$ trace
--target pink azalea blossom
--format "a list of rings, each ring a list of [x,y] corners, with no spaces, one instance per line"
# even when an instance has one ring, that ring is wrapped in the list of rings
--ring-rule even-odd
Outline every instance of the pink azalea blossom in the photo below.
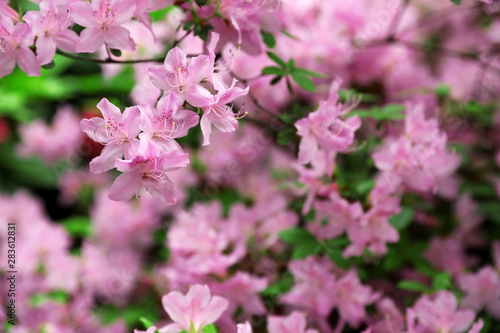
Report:
[[[141,129],[143,132],[140,137],[149,139],[156,143],[165,150],[181,150],[180,146],[172,139],[186,136],[189,129],[197,125],[199,120],[198,115],[192,111],[179,109],[180,100],[175,93],[172,91],[158,101],[156,108],[149,105],[143,105],[139,106],[141,113]]]
[[[124,157],[129,159],[133,157],[129,152],[130,145],[138,135],[140,131],[140,113],[138,107],[132,107],[126,108],[122,114],[120,109],[111,103],[104,97],[97,106],[102,113],[104,118],[95,117],[90,119],[83,119],[81,122],[81,128],[91,139],[105,145],[104,149],[102,150],[101,155],[93,159],[90,164],[90,170],[94,173],[101,173],[114,168],[115,160]]]
[[[91,0],[91,2],[77,1],[70,4],[70,10],[72,19],[78,24],[86,28],[80,33],[80,37],[76,47],[76,52],[87,52],[91,53],[95,52],[104,44],[113,49],[134,50],[136,45],[130,36],[130,32],[125,28],[121,26],[132,19],[135,9],[135,0]]]
[[[223,132],[234,132],[238,126],[237,119],[242,116],[241,112],[234,114],[231,106],[226,105],[235,99],[248,93],[249,89],[248,87],[244,89],[235,86],[237,80],[233,79],[231,86],[227,88],[219,90],[219,92],[214,97],[214,101],[210,102],[208,106],[202,108],[203,114],[200,124],[204,139],[203,144],[204,146],[210,144],[210,136],[212,123],[217,129]]]
[[[153,35],[155,35],[151,26],[151,19],[150,12],[151,12],[165,8],[173,4],[174,0],[135,0],[135,5],[134,17],[141,23],[150,30]]]
[[[305,315],[302,313],[296,311],[285,317],[272,316],[268,316],[268,320],[267,329],[269,333],[318,333],[318,331],[314,329],[306,329],[307,324]]]
[[[37,37],[36,46],[38,63],[40,66],[50,63],[54,57],[57,48],[70,52],[75,52],[75,46],[78,40],[78,35],[70,29],[72,22],[69,16],[69,10],[66,5],[62,5],[58,6],[56,0],[45,0],[40,3],[40,11],[29,11],[23,16],[23,20],[31,24],[33,28],[33,32]]]
[[[150,141],[145,140],[141,140],[135,156],[127,160],[116,160],[115,166],[119,171],[123,172],[115,181],[110,189],[109,198],[116,201],[128,200],[138,193],[139,189],[143,187],[156,199],[164,204],[168,205],[175,204],[177,201],[173,184],[165,173],[189,165],[188,155],[177,150],[173,150],[168,152],[162,151],[160,146]]]
[[[329,259],[317,260],[311,256],[305,259],[292,261],[289,264],[289,269],[296,281],[293,289],[283,295],[280,299],[286,303],[295,305],[307,309],[305,310],[313,311],[321,316],[327,317],[337,302],[334,295],[336,288],[336,276],[330,272],[333,267]]]
[[[348,226],[352,223],[357,223],[357,222],[363,214],[363,211],[360,203],[358,202],[351,204],[346,200],[341,197],[338,193],[332,192],[328,199],[324,201],[316,201],[314,205],[316,212],[314,223],[308,223],[307,227],[319,240],[332,239],[338,237],[346,231]]]
[[[465,296],[463,299],[463,304],[467,307],[472,309],[478,313],[483,307],[492,316],[500,320],[500,278],[498,272],[488,265],[475,274],[464,274],[458,277],[458,286],[465,292]]]
[[[354,142],[354,133],[361,125],[361,120],[357,115],[344,120],[339,118],[344,111],[344,107],[338,103],[338,95],[337,91],[340,85],[340,81],[335,81],[331,86],[329,96],[326,101],[321,101],[317,111],[309,113],[308,117],[301,119],[294,124],[297,129],[297,134],[302,137],[299,148],[298,162],[304,164],[311,162],[315,157],[319,148],[328,151],[343,152]]]
[[[367,212],[363,214],[357,223],[350,223],[347,228],[347,234],[352,243],[352,244],[347,247],[343,254],[345,257],[361,255],[366,247],[367,248],[374,253],[383,254],[387,253],[387,248],[386,243],[393,243],[399,241],[399,234],[389,222],[389,218],[393,215],[385,212],[377,207],[373,207]]]
[[[2,13],[0,16],[0,78],[11,73],[15,66],[16,62],[22,70],[30,76],[40,76],[40,67],[38,66],[35,54],[28,48],[33,45],[34,40],[34,36],[30,25],[25,23],[18,23],[14,25],[13,21]]]
[[[212,285],[211,290],[215,293],[226,298],[229,302],[228,314],[232,316],[237,309],[239,305],[247,315],[263,315],[266,311],[264,304],[258,293],[264,290],[268,286],[268,282],[266,278],[260,278],[251,275],[245,272],[238,271],[235,275],[219,284]]]
[[[171,292],[162,298],[163,307],[175,324],[169,325],[169,329],[174,329],[185,330],[189,332],[196,333],[201,332],[204,327],[213,323],[218,320],[221,315],[226,311],[228,304],[227,300],[218,296],[212,296],[209,288],[205,285],[194,285],[189,290],[187,294],[183,295],[176,291]]]
[[[457,301],[455,295],[449,291],[440,291],[432,296],[423,296],[417,301],[411,310],[414,314],[410,320],[414,326],[414,320],[417,320],[416,328],[416,332],[438,332],[461,333],[466,331],[473,323],[475,316],[474,311],[468,310],[459,310]]]
[[[357,327],[365,319],[366,315],[365,307],[379,299],[381,294],[377,293],[374,293],[370,287],[361,285],[357,272],[355,270],[351,270],[337,281],[335,288],[335,300],[340,316],[353,327]]]
[[[177,47],[175,47],[168,52],[163,65],[157,66],[149,66],[149,72],[150,78],[154,85],[160,89],[166,92],[174,91],[182,99],[181,103],[185,100],[193,106],[198,107],[205,107],[214,101],[214,97],[209,90],[200,84],[204,80],[208,79],[207,74],[211,67],[209,57],[205,55],[200,55],[194,58],[188,60],[186,53]]]
[[[58,109],[50,127],[40,119],[28,124],[22,125],[19,129],[22,141],[18,147],[18,151],[21,156],[29,156],[36,155],[41,157],[47,164],[52,163],[58,160],[66,159],[66,161],[73,161],[77,157],[77,150],[83,139],[79,124],[79,118],[74,110],[69,106],[63,106]]]
[[[11,19],[13,23],[15,23],[19,22],[19,13],[8,5],[8,0],[0,0],[0,13],[5,16]]]

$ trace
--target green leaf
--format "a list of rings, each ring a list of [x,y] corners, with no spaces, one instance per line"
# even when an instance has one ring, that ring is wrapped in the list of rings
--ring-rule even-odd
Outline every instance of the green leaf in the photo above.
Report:
[[[117,57],[120,57],[122,55],[122,51],[119,49],[115,49],[111,48],[110,50],[111,54]]]
[[[402,211],[398,214],[392,216],[389,220],[391,224],[397,231],[401,231],[405,229],[409,226],[412,221],[414,217],[414,210],[408,207],[403,207]]]
[[[313,240],[304,242],[294,249],[293,253],[292,254],[292,260],[304,259],[305,258],[312,255],[317,255],[322,249],[321,245],[318,243],[316,239]]]
[[[31,297],[29,301],[29,304],[34,307],[37,307],[47,301],[52,301],[56,303],[63,304],[67,303],[69,301],[70,295],[66,292],[62,290],[55,290],[46,293],[40,294],[36,294]]]
[[[311,92],[315,92],[315,88],[313,83],[306,75],[299,72],[292,72],[291,75],[292,79],[303,89]]]
[[[405,118],[403,113],[404,109],[404,106],[399,104],[388,104],[381,109],[375,106],[371,109],[367,110],[360,110],[362,109],[355,110],[347,114],[346,116],[349,117],[357,115],[361,118],[372,118],[380,121],[393,120],[402,120]]]
[[[288,73],[284,70],[280,68],[272,66],[268,67],[266,67],[262,69],[262,74],[265,75],[277,75],[282,76],[287,74]]]
[[[341,249],[335,248],[326,248],[326,253],[330,260],[337,266],[342,269],[347,270],[349,269],[351,265],[351,261],[343,257],[343,252]]]
[[[148,328],[155,326],[150,320],[144,317],[140,317],[139,320],[142,322],[146,329],[150,329]],[[156,328],[155,333],[159,333],[159,332]]]
[[[208,1],[209,0],[195,0],[195,3],[200,7],[207,5]]]
[[[479,202],[478,211],[479,213],[484,215],[497,224],[500,224],[500,205],[497,200],[493,200],[489,201],[485,201]]]
[[[169,12],[179,7],[175,5],[171,5],[167,7],[150,13],[151,21],[155,22],[157,21],[161,21],[165,19]]]
[[[204,327],[202,332],[205,333],[217,333],[217,330],[214,324],[212,324]]]
[[[286,67],[287,67],[287,69],[291,72],[295,71],[295,63],[294,59],[289,59],[289,60]]]
[[[285,272],[281,279],[276,282],[272,284],[262,291],[259,293],[263,296],[275,296],[283,294],[287,292],[292,289],[294,281],[294,279],[292,275],[288,272]]]
[[[435,88],[435,94],[440,97],[445,97],[450,95],[450,87],[446,85],[440,85]]]
[[[402,280],[404,281],[400,281],[397,285],[398,288],[412,291],[416,291],[424,293],[430,293],[432,292],[430,288],[420,282],[408,280]]]
[[[450,1],[457,5],[460,5],[462,2],[462,0],[452,0]]]
[[[276,44],[276,41],[274,35],[270,33],[264,32],[266,31],[261,31],[261,32],[263,39],[264,43],[270,48],[274,48]]]
[[[52,61],[49,63],[41,66],[41,67],[48,70],[52,69],[56,66],[55,65],[54,61]]]
[[[269,51],[268,50],[267,54],[271,60],[272,60],[279,65],[284,68],[286,67],[286,64],[284,60],[283,60],[274,53]]]
[[[90,218],[85,216],[75,216],[62,220],[61,222],[69,234],[74,237],[79,237],[88,238],[92,233],[92,226]]]
[[[302,68],[295,68],[294,71],[299,73],[304,74],[308,76],[311,76],[321,78],[327,78],[327,75],[320,73],[312,71]]]
[[[277,76],[275,77],[270,81],[270,85],[274,85],[278,83],[282,78],[281,74],[280,76]]]
[[[8,178],[3,180],[16,183],[16,185],[27,185],[31,187],[48,188],[56,188],[58,179],[57,174],[52,166],[48,166],[38,158],[19,158],[15,153],[12,146],[3,143],[0,147],[0,173],[0,178]]]
[[[284,130],[279,132],[277,138],[277,140],[278,144],[282,145],[286,145],[293,140],[293,139],[295,135],[295,131],[292,129],[288,128]]]
[[[433,287],[434,291],[443,290],[449,289],[452,285],[451,276],[449,273],[445,272],[441,272],[437,274],[436,274],[433,279]]]
[[[283,230],[279,232],[279,238],[283,241],[290,244],[299,245],[303,243],[311,242],[316,240],[315,236],[313,235],[308,231],[304,229],[300,228],[291,228],[289,229]]]

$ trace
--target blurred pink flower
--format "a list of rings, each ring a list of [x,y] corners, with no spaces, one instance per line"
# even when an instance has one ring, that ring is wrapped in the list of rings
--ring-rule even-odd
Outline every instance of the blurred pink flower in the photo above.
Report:
[[[272,316],[268,316],[268,321],[267,328],[269,333],[318,333],[318,331],[314,329],[306,329],[306,318],[304,314],[296,311],[285,317]]]
[[[189,290],[187,294],[183,295],[176,291],[171,292],[162,298],[163,307],[175,324],[169,325],[169,329],[173,329],[177,328],[181,330],[183,329],[189,332],[199,333],[204,327],[213,323],[219,318],[228,307],[228,301],[221,297],[217,296],[211,296],[210,289],[205,285],[194,285]]]

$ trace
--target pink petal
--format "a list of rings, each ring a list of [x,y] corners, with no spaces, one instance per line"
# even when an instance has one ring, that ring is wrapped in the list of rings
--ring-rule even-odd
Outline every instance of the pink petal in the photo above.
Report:
[[[134,106],[135,107],[129,107],[125,109],[123,113],[122,120],[124,127],[127,130],[128,134],[128,140],[130,141],[137,136],[140,132],[140,112],[138,107]]]
[[[203,325],[203,326],[211,324],[218,320],[226,309],[228,308],[229,304],[227,300],[223,298],[218,296],[214,296],[210,301],[210,303],[200,312],[198,317],[199,325]],[[195,325],[196,327],[196,322]]]
[[[193,106],[198,107],[207,107],[212,103],[214,98],[212,94],[205,88],[197,84],[195,84],[190,87],[189,91],[183,94],[183,96],[186,100],[189,103]]]
[[[104,34],[103,30],[99,29],[92,28],[88,28],[83,30],[80,34],[80,39],[76,46],[76,53],[92,53],[97,51],[104,43]]]
[[[64,51],[74,53],[76,52],[76,45],[78,41],[79,37],[76,33],[75,31],[69,30],[64,30],[57,35],[53,36],[54,41],[55,41],[58,48]]]
[[[9,74],[13,71],[15,67],[16,61],[17,52],[12,52],[8,53],[5,53],[0,56],[0,78],[1,78]]]
[[[176,291],[174,291],[162,297],[162,303],[163,307],[171,319],[176,323],[180,324],[180,326],[189,330],[190,322],[186,312],[189,308],[189,305],[184,295],[183,295]]]
[[[93,10],[90,3],[82,1],[77,1],[79,2],[74,2],[70,4],[70,10],[71,18],[78,24],[84,27],[91,27],[97,24],[92,14]]]
[[[127,50],[131,51],[135,50],[135,43],[130,36],[130,31],[125,28],[118,26],[113,26],[108,28],[108,29],[104,35],[104,40],[109,47],[115,49]]]
[[[101,112],[105,119],[110,118],[118,122],[121,120],[122,116],[120,109],[111,103],[105,98],[103,98],[97,105],[97,107]]]
[[[169,51],[164,61],[164,64],[167,70],[171,70],[175,72],[176,68],[173,68],[182,64],[186,64],[187,60],[186,53],[179,48],[175,47]]]
[[[109,194],[109,199],[116,201],[125,201],[131,199],[137,192],[141,185],[142,175],[135,172],[131,172],[129,173],[123,173],[116,178],[110,189]]]
[[[123,157],[123,146],[116,144],[107,144],[104,148],[99,156],[94,158],[90,163],[90,171],[93,173],[102,173],[112,169],[115,167],[115,161]]]
[[[161,65],[157,66],[150,66],[148,69],[151,82],[158,88],[162,90],[170,91],[172,88],[167,82],[166,78],[167,74],[167,70],[166,70],[165,66]]]
[[[40,76],[40,68],[37,62],[35,54],[29,49],[21,47],[17,56],[17,62],[20,68],[29,76]]]
[[[36,50],[37,54],[38,64],[40,66],[51,63],[55,55],[56,51],[56,46],[55,42],[52,38],[48,38],[43,35],[38,37],[36,44]]]
[[[177,199],[175,189],[173,183],[167,178],[158,180],[151,178],[146,178],[142,179],[142,183],[148,192],[156,199],[162,203],[166,205],[172,205],[176,203]]]
[[[207,115],[203,115],[201,118],[200,125],[204,140],[202,145],[205,146],[210,144],[210,138],[211,130],[212,125],[210,117]]]
[[[165,171],[173,171],[178,169],[182,167],[185,167],[189,165],[189,154],[176,150],[168,152],[164,152],[160,155],[164,159],[164,163],[168,164],[164,167]]]
[[[114,2],[113,9],[116,9],[113,24],[117,25],[121,25],[128,22],[133,18],[134,12],[136,8],[135,0],[119,0]]]
[[[318,146],[316,141],[314,137],[311,135],[303,136],[299,146],[298,162],[302,164],[305,164],[313,160],[318,150]]]

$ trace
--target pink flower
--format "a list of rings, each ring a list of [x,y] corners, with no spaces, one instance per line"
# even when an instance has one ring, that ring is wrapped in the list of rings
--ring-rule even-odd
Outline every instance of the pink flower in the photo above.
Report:
[[[216,201],[208,205],[197,205],[193,206],[190,212],[181,212],[178,217],[175,223],[171,228],[167,236],[168,242],[168,247],[172,252],[171,257],[174,263],[177,261],[182,264],[184,270],[198,275],[213,274],[220,277],[226,276],[229,268],[244,257],[246,253],[245,240],[240,238],[234,239],[230,233],[229,227],[228,223],[221,218],[221,207],[219,202]]]
[[[266,311],[264,304],[258,293],[264,290],[268,286],[268,282],[266,278],[259,278],[242,271],[238,271],[235,275],[219,284],[214,284],[211,289],[215,293],[224,297],[230,301],[228,312],[229,316],[234,314],[239,305],[247,315],[255,315],[264,314]]]
[[[475,274],[464,274],[458,277],[458,286],[464,291],[466,295],[463,299],[463,304],[467,307],[479,312],[482,308],[486,308],[486,310],[489,314],[497,319],[500,319],[500,278],[498,272],[488,265]]]
[[[238,126],[237,119],[246,114],[242,114],[241,112],[234,114],[231,106],[226,105],[235,99],[248,93],[249,87],[243,89],[239,87],[234,87],[237,81],[233,79],[231,86],[227,88],[222,88],[214,97],[213,102],[210,102],[208,106],[202,108],[204,114],[203,115],[200,124],[204,139],[203,144],[204,146],[210,144],[211,125],[214,124],[216,128],[223,132],[234,132]]]
[[[244,324],[242,323],[237,325],[237,333],[253,333],[252,327],[249,322],[245,322]],[[1,316],[0,318],[1,320]]]
[[[392,299],[388,298],[384,298],[377,302],[377,309],[381,316],[381,319],[373,325],[371,327],[374,333],[400,333],[404,331],[404,321],[403,317],[401,313]]]
[[[151,21],[150,12],[151,12],[165,8],[173,4],[174,0],[135,0],[136,7],[135,8],[134,17],[141,23],[149,29],[154,36],[153,30],[151,26]]]
[[[166,95],[159,100],[156,108],[149,105],[143,105],[139,106],[141,113],[141,130],[144,132],[140,134],[141,139],[146,137],[159,145],[165,150],[182,150],[173,138],[179,138],[187,135],[189,129],[197,125],[199,120],[198,116],[195,112],[187,110],[179,110],[180,100],[172,90],[168,95]]]
[[[306,329],[306,319],[305,314],[295,311],[286,317],[268,316],[268,320],[267,329],[269,333],[318,333],[318,331],[313,329]]]
[[[23,20],[32,25],[33,29],[33,33],[37,36],[36,47],[38,63],[40,66],[50,63],[54,57],[57,48],[70,52],[75,52],[75,46],[78,40],[78,35],[70,29],[72,22],[69,18],[69,11],[66,5],[58,6],[56,0],[45,0],[40,3],[40,11],[29,11],[24,15]]]
[[[214,98],[208,89],[204,87],[200,84],[203,80],[207,80],[207,74],[211,67],[211,63],[208,56],[204,55],[200,55],[194,58],[188,60],[185,52],[176,47],[168,52],[163,65],[157,66],[149,66],[149,72],[150,78],[155,86],[167,92],[174,91],[180,97],[185,100],[193,106],[198,107],[204,107],[213,102]]]
[[[175,204],[177,201],[173,184],[165,173],[169,171],[177,170],[182,167],[186,167],[189,163],[188,155],[177,150],[173,150],[168,152],[162,151],[160,146],[150,141],[140,139],[139,148],[133,147],[133,150],[137,149],[136,154],[133,158],[126,160],[116,160],[115,166],[119,171],[123,172],[115,181],[110,189],[109,198],[116,201],[128,200],[138,193],[139,189],[144,186],[147,191],[156,199],[164,204],[168,205]]]
[[[325,101],[321,101],[317,111],[309,113],[308,118],[303,118],[296,122],[297,134],[302,137],[299,148],[298,162],[304,164],[311,162],[314,159],[319,148],[329,151],[341,152],[346,150],[354,141],[354,133],[361,125],[361,119],[357,116],[351,117],[346,120],[340,120],[339,117],[343,112],[343,105],[337,104],[338,100],[337,91],[340,85],[340,81],[336,81],[331,84],[329,98]]]
[[[352,243],[351,245],[346,248],[343,254],[345,257],[361,255],[366,247],[371,251],[379,254],[383,254],[387,253],[387,248],[386,243],[393,243],[399,241],[399,234],[389,222],[389,219],[392,214],[388,214],[379,208],[377,207],[372,207],[369,211],[362,215],[358,223],[350,223],[347,228],[347,234]]]
[[[367,286],[363,286],[360,281],[357,272],[353,270],[351,270],[341,278],[338,281],[335,288],[335,300],[340,316],[352,326],[357,327],[365,319],[366,315],[365,307],[380,298],[380,293],[373,293],[371,288]]]
[[[314,223],[308,223],[306,228],[310,231],[320,240],[331,239],[338,237],[346,231],[348,225],[352,223],[356,223],[363,214],[363,210],[361,204],[357,202],[351,204],[340,196],[337,192],[332,192],[327,200],[323,201],[316,201],[314,205],[316,212]]]
[[[16,61],[21,69],[30,76],[40,76],[40,69],[37,63],[35,54],[28,48],[33,45],[34,37],[30,25],[23,23],[18,23],[14,26],[13,21],[8,17],[0,14],[0,78],[11,73],[15,67]]]
[[[200,333],[204,327],[213,323],[219,319],[228,306],[228,301],[221,297],[217,296],[211,297],[210,289],[205,285],[193,285],[185,296],[176,291],[171,292],[162,298],[163,307],[170,317],[176,324],[168,326],[171,330],[176,328],[185,330],[191,333]]]
[[[94,173],[101,173],[114,168],[115,160],[124,157],[129,159],[133,157],[129,152],[130,145],[140,132],[140,113],[137,107],[126,108],[122,114],[119,108],[112,104],[104,97],[96,107],[102,112],[104,118],[95,117],[90,119],[83,119],[81,122],[81,129],[93,140],[105,145],[104,149],[102,150],[101,155],[93,159],[90,164],[90,170]]]
[[[135,50],[135,44],[130,36],[130,32],[125,28],[120,26],[132,19],[135,9],[135,0],[91,0],[91,2],[78,1],[70,4],[71,16],[76,23],[86,28],[80,34],[80,39],[76,46],[76,52],[87,52],[92,53],[97,51],[104,43],[109,47],[114,49]]]
[[[0,13],[5,16],[11,19],[13,23],[15,23],[19,22],[19,13],[8,5],[8,0],[0,0]]]
[[[333,267],[329,259],[318,260],[311,256],[301,260],[296,260],[289,263],[289,269],[295,279],[295,284],[292,290],[284,294],[281,298],[283,302],[302,307],[309,311],[313,311],[324,317],[328,316],[336,303],[334,295],[334,291],[336,287],[336,279],[335,275],[331,273]]]
[[[55,162],[57,160],[66,158],[68,160],[73,159],[77,157],[76,152],[83,139],[83,135],[80,130],[79,119],[74,110],[68,106],[63,106],[58,109],[51,126],[38,119],[31,123],[20,126],[19,130],[22,140],[21,144],[18,147],[18,151],[21,156],[27,156],[36,155],[41,157],[47,164]]]
[[[439,332],[460,333],[466,331],[472,324],[475,317],[474,311],[468,310],[458,310],[458,304],[455,296],[452,292],[446,291],[440,291],[432,296],[422,296],[409,311],[413,311],[414,315],[412,322],[414,324],[415,319],[419,322],[416,326],[417,332]]]

